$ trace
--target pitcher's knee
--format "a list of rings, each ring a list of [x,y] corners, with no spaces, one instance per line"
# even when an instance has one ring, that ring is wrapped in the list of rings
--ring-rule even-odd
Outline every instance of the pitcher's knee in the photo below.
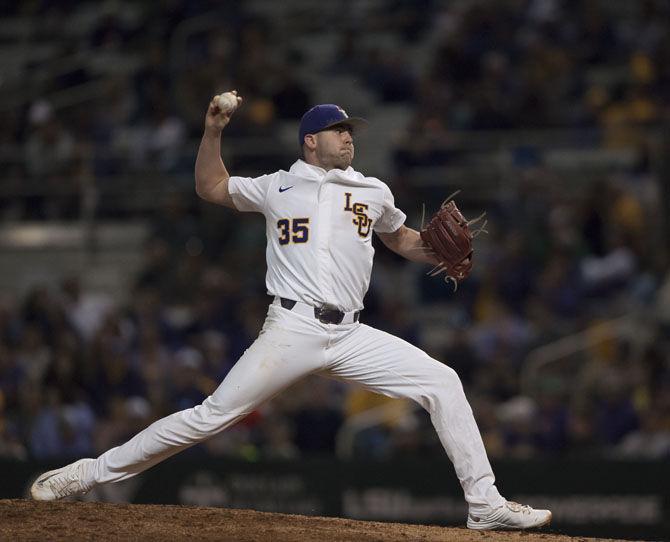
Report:
[[[443,366],[438,372],[434,381],[430,386],[426,404],[424,406],[434,419],[434,423],[438,420],[445,420],[450,418],[455,408],[461,409],[469,407],[461,381],[457,373],[452,369],[446,366]]]
[[[464,394],[462,384],[458,375],[454,370],[447,366],[437,361],[431,365],[430,370],[425,376],[423,384],[420,388],[420,392],[418,402],[425,408],[430,411],[434,410],[445,401],[452,401],[455,399],[460,399]]]
[[[202,404],[197,406],[192,409],[192,419],[197,422],[201,429],[205,432],[213,434],[218,432],[235,423],[249,414],[243,407],[230,408],[229,405],[225,405],[212,401],[210,396]]]
[[[455,390],[462,391],[463,387],[460,378],[456,372],[451,368],[445,365],[441,365],[438,374],[435,384],[439,387],[444,388],[451,390]]]

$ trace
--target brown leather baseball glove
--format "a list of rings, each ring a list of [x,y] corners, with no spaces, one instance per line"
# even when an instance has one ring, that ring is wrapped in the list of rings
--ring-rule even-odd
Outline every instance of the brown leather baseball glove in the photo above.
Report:
[[[482,219],[484,215],[470,221],[466,220],[453,200],[445,202],[442,206],[432,217],[429,223],[421,230],[420,234],[424,244],[434,252],[440,263],[428,273],[435,276],[445,272],[445,281],[453,281],[455,290],[458,283],[468,277],[472,269],[473,263],[473,238],[484,229],[485,223],[474,232],[470,231],[470,226]]]

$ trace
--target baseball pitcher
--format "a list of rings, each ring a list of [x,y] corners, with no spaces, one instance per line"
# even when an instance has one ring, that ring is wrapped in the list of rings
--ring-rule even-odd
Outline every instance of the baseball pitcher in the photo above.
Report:
[[[89,491],[93,486],[128,479],[165,459],[230,427],[270,398],[306,375],[321,374],[356,383],[385,396],[413,399],[429,412],[433,425],[461,483],[469,509],[467,527],[478,530],[535,528],[551,522],[551,512],[507,501],[499,493],[476,422],[456,372],[413,345],[359,321],[371,273],[374,251],[372,244],[373,232],[393,251],[410,260],[431,264],[455,284],[466,278],[472,267],[472,232],[453,200],[442,207],[421,233],[404,225],[406,215],[396,207],[389,187],[379,179],[365,176],[351,167],[355,154],[354,137],[367,123],[363,119],[349,117],[343,109],[333,104],[317,105],[303,115],[297,139],[303,155],[289,168],[255,178],[231,177],[220,155],[222,132],[243,100],[233,91],[234,101],[215,96],[209,105],[195,167],[196,191],[203,199],[242,212],[262,212],[266,221],[267,292],[273,297],[261,332],[216,390],[202,404],[158,420],[124,444],[110,450],[95,459],[84,459],[40,476],[30,489],[34,500],[52,500]]]

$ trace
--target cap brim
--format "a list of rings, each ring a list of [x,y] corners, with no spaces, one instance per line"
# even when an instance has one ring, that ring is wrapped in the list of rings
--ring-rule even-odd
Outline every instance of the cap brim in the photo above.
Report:
[[[362,118],[354,117],[350,117],[345,119],[331,123],[324,127],[321,131],[323,131],[339,125],[349,125],[353,128],[353,132],[357,134],[363,131],[368,128],[369,122]]]

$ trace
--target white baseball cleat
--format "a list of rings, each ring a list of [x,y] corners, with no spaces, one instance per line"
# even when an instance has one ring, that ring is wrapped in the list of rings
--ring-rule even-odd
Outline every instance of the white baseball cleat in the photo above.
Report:
[[[522,505],[515,502],[506,501],[504,505],[495,509],[487,515],[479,517],[469,514],[467,522],[467,528],[475,530],[521,530],[541,527],[550,524],[552,517],[552,513],[548,510],[536,510],[527,505]]]
[[[95,459],[81,459],[62,468],[46,472],[37,478],[30,490],[31,496],[34,500],[43,501],[51,501],[60,499],[68,496],[85,494],[92,488],[93,484],[88,485],[84,482],[86,466],[95,461]]]

